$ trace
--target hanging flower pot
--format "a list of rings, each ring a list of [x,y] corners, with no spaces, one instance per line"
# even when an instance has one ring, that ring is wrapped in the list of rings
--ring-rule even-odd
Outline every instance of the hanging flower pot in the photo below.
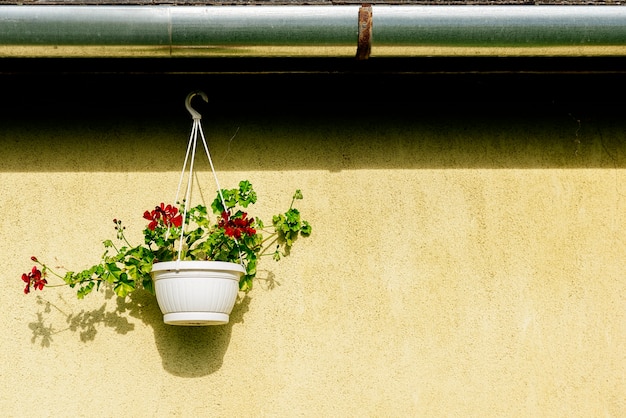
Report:
[[[143,218],[149,222],[143,231],[144,238],[141,244],[130,244],[125,234],[126,226],[117,218],[113,220],[117,240],[103,240],[105,250],[100,261],[91,267],[81,271],[68,271],[64,274],[55,272],[46,264],[34,256],[30,259],[37,264],[27,273],[22,274],[21,279],[25,284],[24,293],[30,293],[31,289],[41,290],[48,284],[47,277],[52,274],[76,291],[79,299],[106,286],[111,288],[118,297],[124,298],[133,292],[142,289],[155,294],[166,323],[174,325],[215,325],[227,323],[239,292],[250,291],[257,272],[257,264],[261,256],[268,255],[277,261],[289,254],[298,236],[310,236],[311,225],[300,217],[300,213],[294,206],[295,201],[302,199],[302,191],[296,190],[287,211],[273,216],[270,225],[249,214],[249,209],[258,199],[250,181],[242,180],[236,188],[221,189],[200,121],[201,115],[190,106],[191,98],[198,94],[207,102],[206,93],[195,92],[188,95],[185,104],[194,119],[174,204],[161,203],[143,212]],[[205,151],[217,188],[214,201],[192,205],[191,193],[194,174],[193,170],[198,141]],[[179,200],[186,171],[188,170],[185,196]]]
[[[228,323],[230,314],[235,303],[239,289],[239,283],[241,276],[245,274],[245,270],[240,264],[216,261],[173,261],[154,263],[151,273],[154,281],[157,302],[163,314],[164,323],[172,325],[200,326],[205,325],[219,325]]]

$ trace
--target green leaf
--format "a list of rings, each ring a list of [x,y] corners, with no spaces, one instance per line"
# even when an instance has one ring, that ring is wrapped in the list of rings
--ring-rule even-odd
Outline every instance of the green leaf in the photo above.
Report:
[[[256,203],[257,197],[256,193],[253,189],[252,185],[249,181],[245,180],[239,183],[238,202],[242,207],[247,208],[251,204]]]
[[[148,276],[142,281],[142,285],[144,288],[146,290],[152,294],[155,294],[154,285],[154,283],[150,276]]]
[[[114,291],[119,297],[124,298],[130,293],[135,290],[135,286],[131,284],[126,282],[120,282],[114,287]]]
[[[303,221],[302,224],[302,226],[300,230],[301,235],[306,237],[310,235],[312,231],[312,227],[311,226],[307,221]]]
[[[77,294],[78,299],[82,299],[93,290],[95,283],[91,282],[86,285],[78,289]]]
[[[249,275],[244,275],[246,276],[243,276],[239,283],[239,286],[240,290],[246,292],[252,289],[253,285],[253,276]]]
[[[108,273],[116,279],[120,280],[120,275],[122,271],[115,263],[107,263],[106,266]]]
[[[129,279],[128,273],[119,273],[119,279],[116,283],[114,287],[114,291],[118,296],[123,298],[127,296],[131,292],[135,290],[135,282]]]

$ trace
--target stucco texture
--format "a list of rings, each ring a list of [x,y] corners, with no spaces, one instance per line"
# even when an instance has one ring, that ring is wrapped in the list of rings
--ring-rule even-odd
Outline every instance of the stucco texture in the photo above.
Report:
[[[439,108],[384,105],[359,115],[319,106],[304,112],[286,103],[223,108],[217,102],[203,108],[205,129],[223,187],[234,187],[241,178],[250,180],[260,196],[256,207],[263,219],[288,205],[294,189],[302,189],[301,213],[313,225],[313,236],[298,241],[290,257],[278,263],[266,260],[253,290],[235,306],[229,325],[213,327],[179,327],[164,325],[154,297],[143,293],[123,301],[104,291],[77,301],[73,290],[61,287],[23,295],[20,275],[30,269],[32,254],[53,265],[76,269],[90,266],[103,252],[101,240],[114,237],[112,218],[124,219],[130,239],[140,239],[143,211],[162,201],[173,200],[191,121],[181,102],[165,104],[162,112],[132,114],[115,107],[91,113],[79,107],[38,115],[13,112],[3,117],[1,131],[0,201],[1,227],[0,415],[10,417],[234,417],[405,417],[409,416],[484,417],[626,417],[626,171],[626,126],[622,111],[560,106],[474,109],[442,104]],[[215,188],[203,159],[198,164],[204,199],[212,198]]]

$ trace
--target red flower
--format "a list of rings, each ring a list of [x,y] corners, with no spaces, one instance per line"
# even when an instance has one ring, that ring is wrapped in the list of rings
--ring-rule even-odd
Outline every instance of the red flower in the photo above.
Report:
[[[42,290],[47,281],[44,274],[34,265],[31,272],[27,274],[26,273],[22,274],[22,279],[26,284],[24,289],[24,293],[26,294],[30,293],[30,289],[31,285],[35,290]]]
[[[158,224],[158,220],[156,217],[155,211],[149,212],[150,211],[145,211],[143,217],[146,219],[152,221],[148,224],[148,228],[153,231],[155,231],[154,230]]]
[[[151,221],[148,225],[149,230],[155,230],[157,226],[161,225],[169,228],[170,226],[179,227],[183,224],[182,215],[179,214],[178,208],[169,204],[166,207],[164,203],[161,203],[160,206],[156,206],[154,210],[150,212],[145,210],[143,218]]]
[[[229,212],[223,212],[221,218],[218,223],[218,227],[223,228],[226,235],[238,239],[243,235],[251,236],[256,234],[256,230],[251,226],[254,222],[254,218],[247,219],[247,213],[242,213],[241,217],[235,218],[230,218]]]

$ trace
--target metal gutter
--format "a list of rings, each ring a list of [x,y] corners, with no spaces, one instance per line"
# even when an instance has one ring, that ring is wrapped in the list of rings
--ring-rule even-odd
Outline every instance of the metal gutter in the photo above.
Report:
[[[0,57],[123,57],[128,56],[151,57],[355,57],[358,45],[370,44],[365,57],[465,56],[626,56],[626,7],[616,6],[436,6],[374,5],[369,9],[369,21],[363,20],[363,8],[356,6],[24,6],[0,6]]]

